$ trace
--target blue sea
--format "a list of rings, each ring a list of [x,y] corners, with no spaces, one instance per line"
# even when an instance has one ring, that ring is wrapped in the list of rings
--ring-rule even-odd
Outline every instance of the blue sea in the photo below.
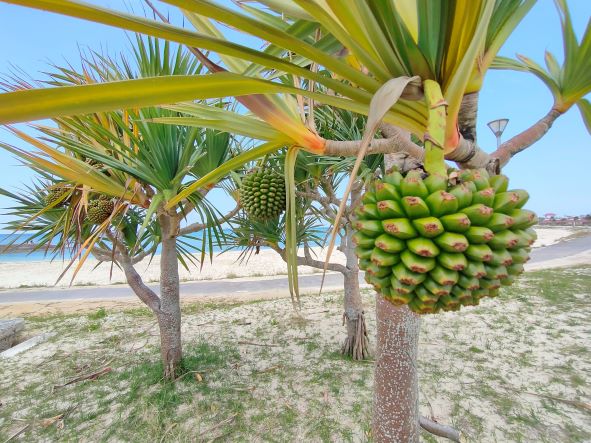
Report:
[[[0,262],[19,262],[42,261],[60,260],[63,260],[61,255],[54,257],[51,253],[51,248],[49,248],[49,253],[46,255],[44,247],[40,250],[30,252],[28,251],[19,251],[0,253]],[[10,234],[0,233],[0,251],[13,242],[15,238],[15,234]],[[197,249],[191,248],[190,253],[199,253],[201,244],[199,240],[190,241],[190,245]],[[30,236],[30,234],[20,234],[15,244],[18,245],[25,243]],[[73,257],[67,253],[64,259],[69,260]],[[221,248],[214,246],[214,252],[220,252]],[[329,233],[329,228],[327,226],[326,233]],[[161,251],[158,249],[157,254]],[[337,246],[338,244],[338,237],[337,239]]]

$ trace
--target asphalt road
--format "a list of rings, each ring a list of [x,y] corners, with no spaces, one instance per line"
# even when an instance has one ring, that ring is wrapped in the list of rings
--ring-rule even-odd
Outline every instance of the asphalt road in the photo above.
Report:
[[[96,299],[115,300],[136,297],[127,285],[114,285],[106,287],[80,287],[64,288],[24,289],[0,291],[0,304],[8,304],[18,302],[31,302],[60,301],[86,299]],[[182,296],[201,295],[238,295],[242,293],[254,293],[268,291],[275,291],[279,293],[285,293],[289,290],[287,278],[283,276],[268,279],[200,281],[181,283]],[[531,262],[540,262],[574,255],[591,249],[591,236],[586,236],[532,251],[532,257]],[[300,275],[299,283],[301,291],[319,289],[321,274]],[[327,274],[324,286],[328,288],[340,288],[343,283],[342,276],[338,274]],[[159,292],[158,284],[148,284],[155,292]]]

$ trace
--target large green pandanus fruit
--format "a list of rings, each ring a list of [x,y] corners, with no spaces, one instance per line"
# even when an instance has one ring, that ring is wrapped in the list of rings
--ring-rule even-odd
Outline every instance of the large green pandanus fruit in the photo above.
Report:
[[[71,191],[67,187],[63,186],[59,186],[55,187],[47,188],[47,193],[44,197],[44,202],[46,206],[51,206],[58,207],[66,205],[68,198],[65,196]]]
[[[266,169],[248,174],[242,181],[240,192],[240,201],[242,206],[250,217],[257,220],[266,220],[278,217],[286,208],[285,178],[281,175],[269,170]]]
[[[357,219],[354,226],[358,232],[354,237],[358,256],[366,260],[360,260],[360,268],[367,272],[366,279],[389,300],[397,304],[406,303],[412,311],[422,314],[461,309],[459,307],[477,305],[482,297],[497,297],[499,286],[512,284],[515,276],[523,272],[522,263],[528,260],[530,247],[537,237],[532,227],[538,221],[534,213],[522,208],[529,198],[527,192],[521,190],[496,192],[500,181],[505,189],[509,179],[503,175],[492,177],[483,169],[457,172],[452,179],[446,179],[437,191],[425,193],[432,176],[420,170],[410,171],[404,176],[395,170],[371,185],[362,199],[367,202],[356,210]],[[391,219],[388,212],[370,209],[376,207],[396,207],[397,202],[405,212]],[[449,191],[459,187],[482,189],[463,196],[462,201]],[[389,192],[384,191],[382,183],[396,183]],[[482,200],[482,194],[491,206],[473,202]],[[405,206],[403,199],[412,199],[416,204]],[[378,199],[376,189],[380,190]]]
[[[411,170],[404,175],[397,171],[389,172],[381,179],[370,184],[362,198],[362,204],[356,211],[354,226],[357,231],[354,237],[360,268],[366,272],[366,280],[389,301],[396,304],[406,304],[415,312],[421,314],[458,310],[463,306],[477,305],[482,297],[497,297],[500,286],[513,284],[516,276],[522,273],[536,235],[531,227],[538,222],[535,214],[523,208],[530,196],[524,190],[508,190],[508,177],[501,175],[490,176],[486,169],[449,171],[444,161],[442,144],[445,116],[439,89],[425,81],[425,92],[430,108],[429,136],[425,138],[425,158],[424,169]]]
[[[114,205],[113,200],[109,197],[105,195],[101,195],[97,198],[89,201],[86,216],[86,221],[91,224],[95,225],[99,225],[103,223],[110,217],[114,210]]]

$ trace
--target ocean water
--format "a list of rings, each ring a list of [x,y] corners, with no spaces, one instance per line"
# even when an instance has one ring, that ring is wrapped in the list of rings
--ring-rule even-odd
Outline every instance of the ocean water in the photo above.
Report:
[[[46,254],[44,249],[34,251],[17,251],[6,253],[0,253],[0,263],[5,262],[20,262],[41,261],[62,260],[62,256],[60,255],[55,257],[50,253]],[[15,235],[11,234],[0,233],[0,252],[15,239]],[[191,247],[190,253],[200,253],[201,240],[191,240],[189,243]],[[28,234],[23,234],[18,237],[16,244],[21,244],[26,241],[32,235]],[[221,248],[214,245],[213,249],[216,253],[221,251]],[[68,260],[72,258],[70,254],[67,254],[63,259]],[[159,254],[161,248],[158,248],[156,254]],[[325,233],[328,234],[329,230],[327,226]],[[337,247],[339,243],[337,237]],[[237,247],[233,250],[239,250]]]

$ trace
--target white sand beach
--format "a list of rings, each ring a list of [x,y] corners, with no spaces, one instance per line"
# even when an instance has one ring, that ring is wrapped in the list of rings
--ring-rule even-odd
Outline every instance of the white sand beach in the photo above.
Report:
[[[257,255],[253,255],[248,262],[239,262],[239,251],[231,251],[215,256],[212,264],[208,259],[201,268],[193,265],[187,270],[180,266],[180,277],[182,281],[212,280],[243,277],[259,277],[286,274],[288,269],[278,254],[271,250],[265,249]],[[56,279],[70,263],[57,260],[53,262],[43,261],[19,262],[8,262],[0,263],[0,288],[37,287],[69,287],[73,274],[75,263],[56,286]],[[115,266],[105,263],[96,268],[97,260],[88,258],[71,283],[74,285],[104,285],[125,283],[123,272]],[[549,246],[571,236],[575,232],[572,228],[562,227],[536,227],[538,238],[534,247]],[[159,280],[159,256],[155,256],[151,262],[147,259],[136,266],[146,283]],[[331,259],[332,262],[344,263],[345,259],[343,254],[335,250]],[[591,254],[579,254],[576,263],[591,263]],[[299,273],[306,274],[322,271],[307,267],[299,267]],[[319,259],[324,259],[326,253],[318,247],[313,250]],[[569,259],[564,260],[557,266],[569,265]]]

